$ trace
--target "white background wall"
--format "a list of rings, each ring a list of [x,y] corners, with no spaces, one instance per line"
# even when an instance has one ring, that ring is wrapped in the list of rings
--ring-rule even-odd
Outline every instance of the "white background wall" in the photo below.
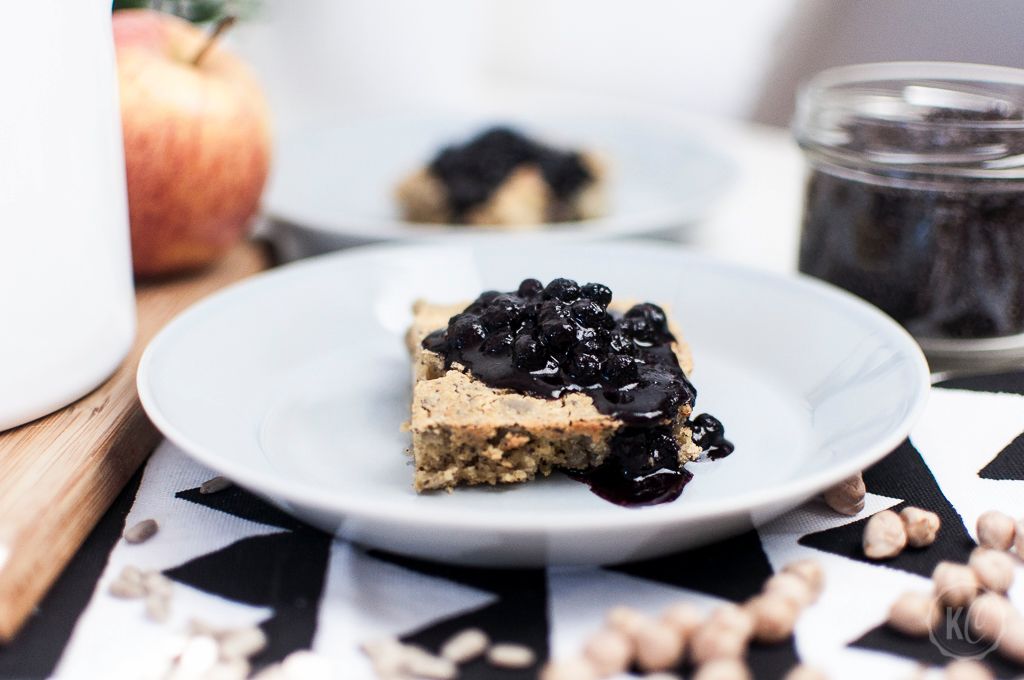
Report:
[[[455,105],[471,101],[483,90],[508,84],[571,90],[669,105],[692,111],[732,117],[744,116],[753,106],[778,34],[787,20],[795,0],[747,0],[743,2],[685,2],[678,0],[397,0],[266,0],[262,14],[238,29],[232,42],[255,66],[266,82],[280,124],[285,127],[305,119],[355,112]]]
[[[263,76],[281,127],[356,112],[459,106],[473,101],[485,89],[512,85],[576,91],[667,105],[691,112],[787,124],[798,83],[821,68],[839,64],[904,59],[933,59],[1024,66],[1024,0],[421,0],[264,0],[262,14],[238,28],[231,39]]]

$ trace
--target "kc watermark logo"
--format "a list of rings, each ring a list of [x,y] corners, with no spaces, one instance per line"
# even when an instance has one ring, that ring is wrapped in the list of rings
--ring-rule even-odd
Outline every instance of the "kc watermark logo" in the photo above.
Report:
[[[964,598],[962,591],[948,588],[947,592],[937,592],[928,619],[934,623],[929,632],[929,638],[944,656],[955,659],[982,660],[997,648],[1013,613],[1012,607],[1006,599],[996,594],[987,594],[974,599]]]

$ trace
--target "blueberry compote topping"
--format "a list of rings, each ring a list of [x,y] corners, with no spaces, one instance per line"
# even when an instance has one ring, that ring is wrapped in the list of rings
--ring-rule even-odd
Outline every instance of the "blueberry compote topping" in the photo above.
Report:
[[[726,457],[734,451],[734,445],[724,437],[724,427],[718,419],[709,414],[700,414],[689,423],[691,428],[693,442],[702,449],[707,457],[714,461]]]
[[[557,199],[567,199],[592,178],[576,152],[565,152],[542,145],[509,128],[496,127],[485,131],[467,143],[444,148],[429,166],[429,171],[446,186],[450,207],[457,221],[472,207],[485,202],[514,169],[524,164],[534,164],[540,168],[542,176]]]
[[[650,303],[637,304],[621,315],[607,311],[613,294],[607,286],[595,283],[580,284],[560,277],[544,285],[536,279],[525,279],[514,293],[484,292],[461,313],[450,318],[448,326],[425,337],[423,347],[444,357],[446,368],[457,362],[485,384],[543,398],[557,398],[572,391],[589,395],[599,411],[624,422],[611,441],[611,454],[598,470],[570,473],[585,481],[602,497],[625,506],[658,503],[676,499],[691,475],[678,464],[678,444],[672,434],[672,423],[683,405],[693,405],[697,394],[679,364],[672,347],[674,340],[662,308]],[[725,456],[732,446],[722,438],[723,428],[717,420],[704,414],[691,424],[701,446]]]
[[[611,441],[611,453],[602,465],[592,470],[579,471],[567,470],[568,476],[588,484],[593,492],[604,499],[617,504],[631,506],[656,504],[676,500],[692,477],[691,473],[678,464],[678,445],[669,426],[642,427],[626,426],[618,431]]]

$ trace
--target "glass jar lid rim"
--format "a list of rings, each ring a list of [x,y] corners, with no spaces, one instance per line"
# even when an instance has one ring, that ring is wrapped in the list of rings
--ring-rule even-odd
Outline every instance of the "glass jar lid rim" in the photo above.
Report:
[[[793,129],[799,145],[845,167],[884,172],[917,173],[995,179],[1020,179],[1024,173],[1024,70],[1007,67],[943,62],[891,62],[837,67],[817,74],[800,89]]]
[[[892,109],[872,108],[871,96],[878,95],[872,84],[900,83],[906,96],[917,96],[916,103],[948,109],[951,102],[974,110],[1000,103],[1013,107],[1019,116],[1011,118],[987,120],[970,119],[930,120],[928,125],[1002,130],[1024,128],[1024,69],[1002,66],[967,63],[931,61],[899,61],[858,64],[834,67],[817,73],[800,88],[798,98],[801,103],[807,104],[828,99],[829,106],[846,108],[851,112],[912,124],[918,122]],[[996,90],[1000,87],[1019,88],[1021,97],[1015,101],[1008,100],[1005,94]],[[991,86],[991,92],[981,91],[985,85]],[[969,90],[964,87],[967,83],[973,84]]]

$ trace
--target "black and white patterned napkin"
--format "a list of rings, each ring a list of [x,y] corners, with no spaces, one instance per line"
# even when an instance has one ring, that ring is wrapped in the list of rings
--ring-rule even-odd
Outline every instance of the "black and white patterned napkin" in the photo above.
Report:
[[[269,636],[269,647],[254,660],[257,668],[281,659],[296,649],[312,649],[336,665],[338,679],[373,678],[357,643],[388,634],[432,648],[464,627],[479,626],[496,638],[530,645],[540,658],[574,653],[608,607],[622,602],[655,613],[669,602],[686,599],[708,608],[724,600],[740,601],[759,591],[763,581],[786,563],[802,557],[816,557],[826,569],[827,587],[820,601],[805,612],[792,643],[751,649],[749,661],[758,679],[780,678],[798,660],[822,667],[831,678],[912,678],[922,664],[942,665],[949,659],[928,640],[911,640],[892,633],[882,625],[891,602],[906,589],[928,590],[928,575],[939,560],[965,561],[974,544],[972,537],[977,516],[993,507],[1019,517],[1024,512],[1024,372],[949,381],[933,389],[926,413],[906,443],[865,473],[869,495],[862,516],[842,518],[813,501],[762,527],[713,545],[643,562],[613,567],[493,570],[435,564],[352,546],[309,528],[239,488],[202,496],[197,487],[213,474],[165,442],[102,521],[15,643],[0,649],[0,677],[137,678],[166,639],[195,617],[223,626],[258,624]],[[859,550],[862,527],[870,513],[907,504],[935,510],[944,521],[937,544],[923,550],[910,550],[883,565],[866,561]],[[107,584],[128,564],[162,571],[176,582],[171,619],[160,625],[144,618],[141,602],[108,596]],[[129,545],[118,539],[125,525],[150,517],[160,520],[161,531],[147,544]],[[480,662],[465,667],[462,678],[535,678],[537,670],[496,672]],[[1014,677],[1024,670],[987,656],[1000,677]],[[1009,595],[1024,604],[1024,586],[1017,584]]]

